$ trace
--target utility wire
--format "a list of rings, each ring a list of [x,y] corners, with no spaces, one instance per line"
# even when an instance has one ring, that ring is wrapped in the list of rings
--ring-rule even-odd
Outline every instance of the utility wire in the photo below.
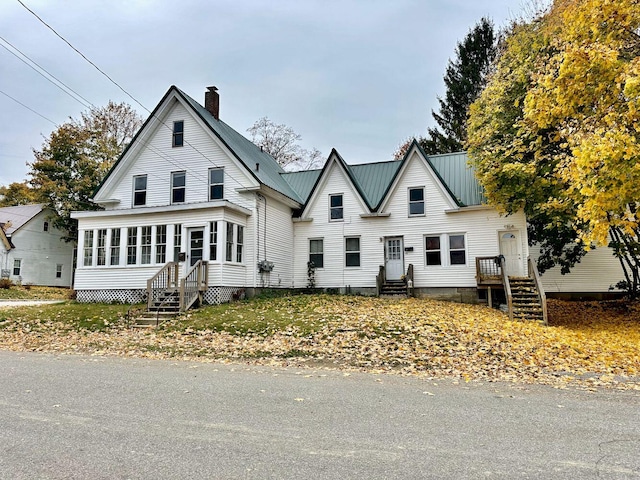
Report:
[[[0,35],[0,40],[1,40],[10,46],[21,55],[32,63],[32,65],[19,56],[4,45],[0,44],[3,48],[13,55],[51,83],[75,100],[87,108],[94,106],[87,100],[71,88],[33,60]],[[37,66],[39,68],[36,69],[33,65]],[[44,72],[48,75],[45,75],[41,72]]]
[[[58,127],[58,125],[53,121],[36,111],[18,100],[3,91],[0,90],[0,94],[1,94],[5,96],[37,115],[51,123],[55,126]]]
[[[89,59],[80,51],[75,47],[39,16],[25,4],[21,0],[17,0],[21,5],[41,22],[45,26],[50,30],[59,38],[63,41],[86,61],[108,79],[129,97],[141,107],[149,113],[152,113],[147,108],[128,92],[93,62]]]
[[[89,59],[78,49],[74,46],[45,21],[32,10],[21,0],[17,0],[20,4],[58,37],[63,41],[86,61],[123,92],[137,104],[150,114],[153,113],[139,101],[93,62]],[[185,139],[184,143],[190,147],[216,168],[221,168],[216,164],[197,148]],[[153,114],[153,117],[157,120],[169,130],[172,131],[174,130],[165,122]],[[231,176],[227,176],[230,178],[241,187],[245,187],[237,179]],[[206,181],[208,184],[208,179]]]

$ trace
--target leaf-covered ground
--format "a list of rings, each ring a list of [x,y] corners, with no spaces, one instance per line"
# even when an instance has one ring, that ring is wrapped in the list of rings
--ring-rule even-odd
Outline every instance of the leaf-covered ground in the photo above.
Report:
[[[599,386],[640,389],[640,306],[614,302],[575,302],[549,301],[550,327],[544,327],[534,323],[510,322],[505,314],[481,305],[468,305],[422,299],[399,300],[346,296],[313,295],[254,300],[199,309],[153,330],[128,329],[126,317],[127,307],[120,305],[84,305],[72,303],[50,306],[0,310],[0,349],[200,360],[219,360],[368,370],[441,377],[455,377],[467,380],[496,380],[594,387]]]
[[[14,285],[9,288],[0,288],[0,300],[12,300],[16,299],[23,300],[64,300],[69,299],[72,292],[71,290],[67,288],[21,285],[20,285]]]

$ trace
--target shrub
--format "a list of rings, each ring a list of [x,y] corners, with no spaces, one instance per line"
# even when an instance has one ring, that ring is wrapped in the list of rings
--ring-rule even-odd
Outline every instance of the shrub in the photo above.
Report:
[[[9,289],[13,286],[13,282],[11,280],[6,278],[2,278],[1,280],[0,278],[0,288],[5,289]]]

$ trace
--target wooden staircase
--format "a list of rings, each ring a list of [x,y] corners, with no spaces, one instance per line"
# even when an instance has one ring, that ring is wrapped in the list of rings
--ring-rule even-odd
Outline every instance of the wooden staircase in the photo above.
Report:
[[[546,325],[546,322],[542,302],[539,291],[533,278],[527,277],[509,277],[510,286],[512,297],[512,315],[514,320],[535,321]]]
[[[408,297],[413,296],[414,292],[413,285],[413,264],[409,264],[406,275],[404,276],[404,280],[386,280],[385,265],[380,265],[378,274],[376,277],[376,290],[377,296],[401,296]]]
[[[381,284],[379,295],[382,296],[407,296],[407,285],[402,281],[385,281]]]
[[[151,304],[147,306],[147,310],[138,316],[135,320],[134,327],[155,327],[177,316],[180,312],[180,303],[179,292],[175,290],[167,290],[159,295]]]
[[[544,325],[548,325],[547,316],[546,298],[535,263],[528,257],[527,262],[529,277],[508,276],[506,271],[505,258],[500,255],[496,257],[476,257],[476,273],[478,289],[487,289],[487,301],[490,307],[492,306],[491,290],[496,288],[504,290],[510,320],[535,321]]]
[[[202,294],[208,289],[208,263],[200,260],[192,267],[184,278],[179,279],[179,271],[180,267],[177,262],[169,262],[160,271],[147,281],[147,310],[135,318],[134,327],[155,327],[168,320],[173,318],[192,307],[202,303]]]

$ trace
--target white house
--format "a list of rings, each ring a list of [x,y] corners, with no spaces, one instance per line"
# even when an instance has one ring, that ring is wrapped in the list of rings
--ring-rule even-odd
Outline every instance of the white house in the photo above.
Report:
[[[102,211],[73,212],[79,223],[78,264],[74,283],[79,301],[141,301],[152,278],[175,284],[197,267],[206,283],[203,301],[210,303],[228,301],[236,291],[265,288],[305,288],[312,284],[319,288],[376,293],[382,284],[410,279],[417,293],[469,301],[478,299],[478,262],[504,255],[504,268],[513,276],[529,275],[526,217],[521,213],[505,217],[482,203],[482,193],[463,153],[427,157],[415,142],[402,160],[349,166],[334,149],[321,171],[284,172],[274,159],[219,119],[219,97],[214,86],[205,93],[205,108],[176,87],[171,87],[95,193],[93,201],[104,207]]]
[[[64,241],[62,232],[53,226],[52,213],[45,208],[43,204],[33,204],[0,208],[0,261],[2,278],[7,278],[16,283],[49,286],[70,287],[72,283],[73,267],[73,245]]]

